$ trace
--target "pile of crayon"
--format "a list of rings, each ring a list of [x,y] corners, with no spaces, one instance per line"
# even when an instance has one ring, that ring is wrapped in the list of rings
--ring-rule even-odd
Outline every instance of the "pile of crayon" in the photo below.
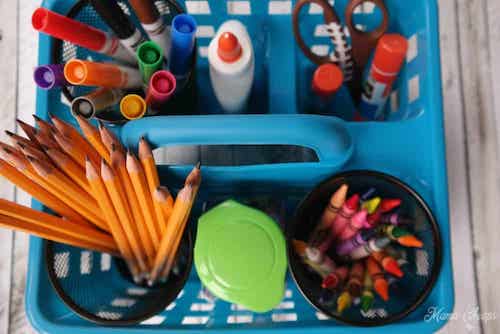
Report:
[[[90,0],[90,4],[103,21],[109,26],[114,35],[44,8],[37,8],[32,16],[32,26],[38,31],[112,58],[119,63],[103,63],[85,60],[73,59],[64,64],[46,64],[35,69],[34,78],[38,86],[45,90],[69,85],[98,87],[87,95],[73,99],[71,107],[72,113],[90,119],[118,104],[122,116],[126,119],[137,119],[147,115],[158,113],[172,97],[184,88],[191,70],[197,25],[193,17],[186,14],[175,15],[169,30],[153,1],[131,0],[130,5],[147,33],[147,37],[137,28],[116,1]]]
[[[375,195],[376,189],[372,188],[362,195],[357,194],[347,197],[349,185],[343,184],[332,196],[308,242],[294,240],[293,245],[296,252],[311,271],[321,276],[323,292],[320,303],[331,305],[336,302],[338,314],[352,306],[355,298],[360,298],[361,309],[365,312],[371,308],[374,302],[374,291],[384,302],[390,299],[388,279],[401,279],[405,276],[400,266],[406,262],[399,258],[400,254],[390,243],[395,243],[402,247],[415,248],[421,248],[424,244],[409,231],[407,226],[412,224],[411,220],[402,216],[397,210],[401,204],[401,200],[392,198],[381,198]]]
[[[113,133],[101,124],[98,130],[82,117],[76,116],[83,135],[70,125],[55,116],[51,116],[52,124],[35,116],[38,129],[18,120],[18,123],[28,138],[6,131],[12,145],[0,143],[0,174],[47,206],[54,214],[37,211],[0,198],[0,226],[28,233],[54,241],[119,256],[125,261],[136,283],[146,280],[151,286],[158,281],[166,281],[175,262],[179,245],[201,182],[201,173],[199,163],[188,176],[183,187],[174,199],[166,187],[161,187],[151,147],[143,137],[139,143],[138,159],[131,150],[126,150]]]

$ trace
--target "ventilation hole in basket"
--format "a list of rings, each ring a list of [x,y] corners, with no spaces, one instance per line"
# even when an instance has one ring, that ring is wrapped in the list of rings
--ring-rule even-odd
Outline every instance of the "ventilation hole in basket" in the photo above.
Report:
[[[131,15],[131,13],[129,7],[123,2],[119,1],[118,4],[123,11],[123,12],[129,16]]]
[[[167,1],[155,1],[155,5],[157,8],[160,15],[166,15],[170,14],[170,9]]]
[[[369,28],[366,25],[356,24],[355,27],[357,30],[361,31],[365,31]]]
[[[291,13],[292,4],[291,1],[270,1],[268,5],[268,11],[269,15],[287,15]]]
[[[198,15],[209,15],[212,13],[211,12],[208,1],[185,1],[185,6],[186,4],[187,11],[189,14]]]
[[[207,323],[209,319],[209,317],[207,316],[185,316],[184,318],[183,316],[182,323],[184,325],[203,325]]]
[[[347,26],[343,26],[345,27],[343,28],[345,37],[348,38],[350,37],[350,32],[348,27]]]
[[[166,311],[170,311],[174,309],[176,307],[176,303],[174,302],[170,303],[165,309]]]
[[[227,4],[227,13],[230,15],[251,15],[251,6],[249,1],[228,1]]]
[[[315,26],[314,36],[317,37],[328,37],[329,35],[328,28],[327,30],[327,25],[323,24],[319,24]]]
[[[57,277],[60,278],[65,278],[68,276],[69,272],[69,267],[70,253],[68,252],[65,252],[61,253],[56,253],[54,256],[54,271]]]
[[[176,299],[180,299],[184,294],[184,290],[181,290]]]
[[[207,58],[208,56],[208,47],[206,46],[200,46],[198,49],[200,57]]]
[[[143,288],[134,287],[132,288],[128,288],[126,291],[127,295],[132,296],[143,296],[147,294],[148,290],[147,290]]]
[[[428,254],[426,251],[422,250],[416,250],[415,254],[416,274],[420,276],[428,276],[430,267],[429,261]]]
[[[253,316],[251,315],[229,315],[226,320],[228,324],[235,324],[248,323],[252,323],[253,321]]]
[[[207,303],[193,303],[190,308],[191,311],[198,311],[205,312],[214,310],[215,304]]]
[[[409,80],[408,88],[409,90],[408,95],[409,99],[409,103],[412,103],[417,100],[420,96],[419,77],[419,75],[417,75],[415,76]]]
[[[283,301],[285,302],[281,302],[275,309],[279,310],[288,309],[293,309],[295,307],[295,303],[292,301]]]
[[[101,255],[100,264],[100,270],[104,272],[109,271],[111,268],[111,257],[110,255],[106,253],[102,253]]]
[[[135,299],[127,298],[116,298],[112,300],[111,305],[111,306],[116,307],[122,307],[129,308],[136,304],[137,301]]]
[[[399,96],[398,91],[395,91],[391,93],[390,98],[391,112],[397,112],[399,109]]]
[[[408,63],[412,61],[417,57],[418,53],[418,43],[417,34],[415,34],[409,38],[408,41],[407,61]]]
[[[201,38],[211,38],[215,35],[215,31],[213,26],[209,25],[199,25],[198,27],[197,25],[196,36],[196,37]]]
[[[316,3],[312,3],[309,5],[308,14],[312,15],[316,15],[324,13],[322,7],[316,4]],[[332,0],[330,0],[328,1],[331,6],[334,6],[334,1]]]
[[[292,290],[288,289],[285,291],[285,298],[292,298],[293,294]]]
[[[292,322],[297,321],[297,317],[298,318],[296,313],[276,313],[271,316],[273,322]]]
[[[231,307],[230,307],[232,311],[249,311],[248,309],[240,305],[236,304],[231,304]]]
[[[102,318],[102,319],[113,320],[117,320],[121,319],[123,315],[121,313],[115,312],[103,311],[99,311],[101,312],[97,312],[96,316]]]
[[[312,45],[311,48],[311,52],[319,56],[324,56],[328,55],[330,47],[329,45]]]
[[[67,107],[71,107],[71,104],[63,93],[61,91],[60,98],[60,102],[64,105],[69,106]]]
[[[80,273],[83,275],[87,275],[91,273],[92,271],[92,261],[93,257],[92,252],[86,251],[82,251],[80,255]]]
[[[150,318],[141,322],[140,324],[143,325],[159,325],[163,323],[166,319],[166,317],[164,316],[158,316],[158,315]]]
[[[329,320],[330,318],[328,316],[321,312],[316,312],[315,314],[317,319],[320,320]]]

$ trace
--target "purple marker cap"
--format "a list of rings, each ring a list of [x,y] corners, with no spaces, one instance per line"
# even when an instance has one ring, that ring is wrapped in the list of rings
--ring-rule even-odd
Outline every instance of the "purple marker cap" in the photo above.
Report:
[[[146,99],[146,103],[155,109],[159,108],[170,99],[175,91],[176,87],[176,80],[174,75],[170,72],[165,70],[161,70],[156,72],[151,76]]]
[[[43,65],[36,68],[34,72],[34,79],[36,83],[40,88],[45,89],[50,89],[61,86],[70,85],[67,81],[64,76],[64,64],[51,64],[47,65]]]

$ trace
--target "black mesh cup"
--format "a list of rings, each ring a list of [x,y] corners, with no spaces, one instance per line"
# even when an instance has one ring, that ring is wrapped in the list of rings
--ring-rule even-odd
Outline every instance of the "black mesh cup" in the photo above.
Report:
[[[196,71],[192,70],[185,82],[184,89],[176,93],[155,115],[168,114],[190,114],[195,113],[196,107],[195,103],[196,99]],[[117,62],[105,55],[99,54],[66,41],[55,40],[51,53],[52,55],[52,63],[65,63],[73,58],[84,59],[90,59],[100,62]],[[110,32],[109,28],[106,24],[96,12],[90,4],[88,0],[78,0],[65,16],[67,16],[76,20],[105,31]],[[184,9],[174,0],[158,0],[154,2],[158,10],[166,23],[170,25],[173,18],[180,13],[184,13]],[[119,110],[119,105],[115,105],[97,113],[95,118],[109,124],[114,124],[118,125],[127,121],[121,114]],[[62,88],[62,92],[66,99],[70,102],[75,98],[89,93],[95,89],[95,87],[76,86],[67,86]],[[144,36],[147,36],[130,6],[128,1],[118,1],[119,5],[135,24],[135,26],[143,32]],[[124,93],[131,93],[138,94],[144,97],[145,93],[141,90],[129,90]],[[191,68],[194,69],[196,65],[196,51],[193,55]]]
[[[101,325],[118,326],[131,325],[147,319],[162,311],[176,298],[183,288],[189,276],[192,267],[193,251],[192,239],[188,227],[183,236],[174,266],[166,282],[151,287],[135,284],[124,262],[107,254],[87,250],[49,241],[45,241],[45,248],[46,266],[50,282],[61,299],[71,310],[81,317]]]
[[[320,184],[307,195],[297,210],[294,220],[287,228],[287,248],[291,273],[302,294],[315,308],[339,322],[360,326],[379,326],[400,320],[418,307],[425,299],[432,289],[438,276],[442,259],[442,244],[437,224],[429,208],[422,198],[411,188],[401,181],[391,176],[377,172],[367,171],[353,171],[336,175]],[[403,227],[423,242],[423,248],[406,248],[393,241],[390,245],[393,252],[399,255],[404,277],[399,280],[385,273],[388,280],[390,299],[386,302],[375,294],[375,300],[371,309],[365,312],[360,308],[360,298],[354,298],[352,306],[340,314],[338,313],[336,299],[343,290],[333,291],[321,288],[322,277],[310,269],[295,251],[291,240],[308,241],[331,196],[344,183],[349,185],[348,197],[356,193],[361,195],[373,187],[377,190],[376,195],[383,198],[398,198],[403,200],[398,212],[410,219]],[[335,255],[335,243],[328,254],[338,265],[350,262]]]

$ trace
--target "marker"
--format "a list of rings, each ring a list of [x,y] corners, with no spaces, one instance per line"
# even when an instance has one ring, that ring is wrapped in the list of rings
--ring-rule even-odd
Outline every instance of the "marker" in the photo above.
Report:
[[[342,206],[345,202],[348,190],[348,184],[342,184],[338,190],[332,195],[320,219],[320,222],[313,232],[310,239],[310,244],[315,244],[318,239],[319,232],[323,230],[328,229],[332,224],[338,212]]]
[[[408,218],[404,217],[403,217],[398,213],[389,213],[391,214],[386,214],[381,216],[380,222],[384,224],[390,224],[398,226],[399,225],[407,225],[412,224],[412,220]]]
[[[408,42],[403,36],[396,34],[386,34],[379,39],[375,52],[372,64],[367,78],[363,84],[362,95],[359,110],[361,117],[370,120],[382,120],[385,118],[384,111],[385,106],[392,89],[392,86],[398,75],[404,62],[408,48]]]
[[[363,283],[365,268],[362,261],[356,261],[352,266],[349,273],[349,277],[346,286],[346,288],[350,295],[354,297],[358,297],[361,295]]]
[[[339,237],[340,240],[347,240],[355,236],[358,231],[363,228],[368,228],[369,226],[367,220],[368,211],[365,208],[354,215],[347,224],[340,234]]]
[[[376,229],[370,229],[368,230],[362,230],[358,232],[355,236],[350,239],[344,241],[337,245],[336,250],[337,255],[341,256],[345,256],[351,252],[355,249],[365,244],[372,238],[376,235]]]
[[[361,297],[361,308],[364,312],[368,312],[369,310],[373,305],[374,301],[373,286],[373,282],[370,275],[368,270],[366,270],[364,275],[363,290]]]
[[[158,110],[171,98],[174,93],[176,89],[176,79],[171,72],[165,70],[161,70],[153,74],[150,80],[149,86],[147,91],[147,95],[145,100],[147,105],[153,109]]]
[[[372,256],[379,264],[385,271],[399,278],[402,278],[404,274],[403,273],[399,265],[396,260],[385,252],[383,251],[379,251],[381,252],[376,252],[372,253]]]
[[[94,9],[103,20],[107,24],[120,40],[123,46],[134,56],[135,52],[140,44],[145,41],[145,39],[141,32],[137,29],[120,7],[116,1],[90,0],[90,3]]]
[[[149,83],[151,78],[154,73],[162,69],[163,65],[164,57],[163,51],[157,43],[150,41],[148,41],[143,43],[138,47],[137,52],[136,51],[139,64],[139,68],[142,76],[142,79],[145,84]]]
[[[398,207],[399,207],[402,201],[399,199],[383,199],[380,204],[380,209],[381,213],[386,213],[393,210]]]
[[[65,79],[64,74],[64,64],[51,64],[49,65],[45,65],[39,66],[35,69],[34,74],[34,79],[36,83],[40,88],[48,90],[57,87],[66,86],[70,83]]]
[[[374,252],[380,251],[386,247],[390,243],[390,239],[386,237],[375,239],[369,240],[366,244],[355,249],[350,253],[349,253],[347,257],[352,260],[358,260],[367,257]]]
[[[136,94],[128,94],[121,100],[120,105],[120,112],[126,119],[133,120],[141,118],[146,114],[147,108],[146,104],[143,98]]]
[[[335,262],[326,255],[322,253],[316,248],[307,247],[305,250],[305,254],[308,260],[312,262],[317,265],[319,269],[320,269],[327,274],[334,271],[336,267],[336,266]]]
[[[337,267],[334,271],[330,273],[323,279],[322,284],[322,288],[333,290],[334,290],[339,286],[343,284],[347,277],[349,272],[349,269],[345,266],[341,266],[343,267]]]
[[[151,40],[158,44],[163,51],[164,49],[164,55],[168,55],[170,51],[170,46],[171,42],[170,37],[170,30],[168,25],[164,21],[154,3],[152,0],[129,0],[129,3],[133,9],[147,34]]]
[[[343,311],[351,307],[352,303],[352,298],[349,292],[347,291],[345,291],[341,293],[337,300],[337,313],[341,314]]]
[[[72,100],[71,106],[71,110],[74,116],[79,115],[87,119],[95,117],[96,113],[114,105],[120,102],[123,95],[123,91],[119,89],[99,88],[94,91],[86,95],[78,97]]]
[[[114,58],[121,61],[131,64],[137,64],[135,56],[122,46],[117,38],[109,35],[103,31],[44,8],[37,8],[32,15],[32,25],[34,29],[41,32],[56,38],[67,41],[79,46]]]
[[[140,74],[138,70],[130,67],[121,66],[109,63],[100,63],[76,59],[72,59],[67,62],[64,69],[64,73],[66,80],[75,85],[90,86],[97,86],[111,88],[138,88],[142,87],[142,82]]]
[[[197,27],[195,19],[191,15],[185,14],[177,14],[172,21],[171,32],[171,46],[169,60],[169,69],[176,77],[181,82],[185,81],[191,70],[193,63],[192,55],[194,50],[195,42],[195,36]],[[180,84],[179,86],[184,86]]]
[[[369,200],[363,202],[361,207],[367,210],[369,214],[373,214],[377,209],[379,206],[381,202],[381,198],[380,197],[376,197]]]
[[[377,262],[370,256],[366,261],[366,266],[369,273],[373,282],[375,292],[385,301],[389,301],[388,283],[383,273],[381,268]]]

